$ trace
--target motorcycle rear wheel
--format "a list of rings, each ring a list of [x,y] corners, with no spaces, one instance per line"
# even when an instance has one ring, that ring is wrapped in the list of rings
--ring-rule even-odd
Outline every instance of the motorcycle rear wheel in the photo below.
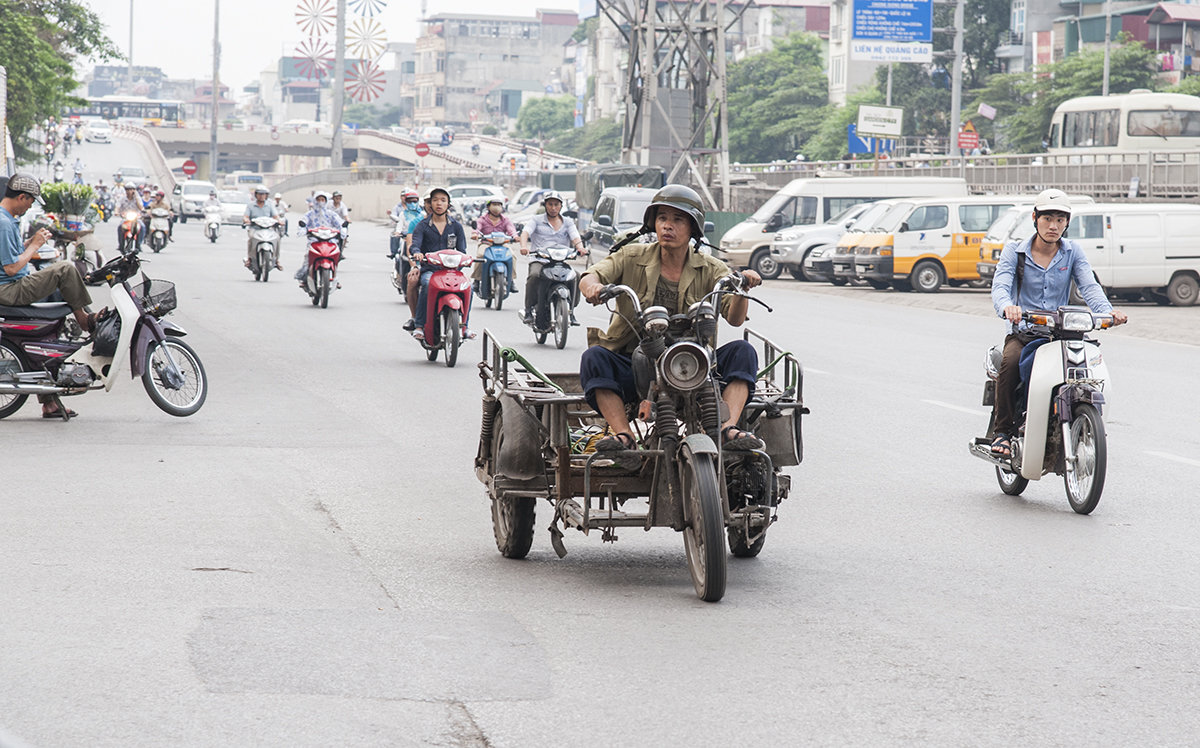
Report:
[[[536,500],[532,497],[509,497],[492,495],[492,515],[494,535],[497,547],[503,557],[513,559],[524,559],[532,546],[534,530]],[[501,413],[497,412],[494,421],[491,454],[491,470],[494,476],[498,464],[500,451],[503,440],[502,417]]]
[[[31,371],[30,366],[22,351],[9,341],[0,340],[0,374],[7,369],[14,368],[18,371]],[[28,395],[0,395],[0,419],[5,418],[17,412],[26,402]]]
[[[1090,514],[1098,504],[1104,487],[1107,459],[1106,436],[1103,421],[1097,409],[1089,403],[1078,403],[1075,408],[1069,436],[1075,456],[1074,465],[1068,465],[1064,477],[1068,501],[1075,512],[1084,515]]]
[[[199,357],[190,346],[174,337],[169,337],[160,343],[152,344],[147,350],[142,380],[147,393],[155,404],[166,413],[179,417],[189,416],[197,412],[205,402],[207,394],[207,377]],[[167,364],[164,352],[168,353],[185,380],[183,385],[177,389],[170,387],[163,379],[160,372]]]
[[[727,560],[725,546],[723,514],[715,467],[712,455],[692,453],[686,446],[680,449],[680,482],[687,525],[683,532],[688,566],[697,596],[704,601],[715,602],[723,597],[726,585]]]
[[[448,368],[453,368],[456,364],[461,338],[461,313],[455,309],[447,309],[443,314],[443,322],[442,343],[445,354],[445,363]]]
[[[319,273],[319,281],[318,288],[319,304],[321,308],[327,308],[328,304],[331,287],[331,272],[329,268],[320,268]]]
[[[570,305],[568,299],[560,297],[555,300],[553,327],[556,348],[561,350],[565,347],[567,340],[569,330],[570,318]]]

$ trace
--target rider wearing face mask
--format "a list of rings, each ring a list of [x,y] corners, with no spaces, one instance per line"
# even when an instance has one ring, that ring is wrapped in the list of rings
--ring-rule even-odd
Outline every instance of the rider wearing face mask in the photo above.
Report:
[[[327,208],[328,196],[323,192],[318,192],[314,194],[313,208],[306,213],[303,219],[305,229],[320,227],[334,228],[342,232],[342,223],[338,215]],[[294,278],[300,283],[300,287],[304,288],[304,282],[308,272],[307,248],[305,247],[303,261]]]
[[[717,282],[731,271],[724,263],[700,252],[697,244],[703,237],[704,207],[697,192],[682,185],[668,185],[657,192],[644,214],[642,232],[656,232],[657,240],[649,244],[630,244],[587,270],[580,279],[580,292],[591,304],[601,304],[600,293],[607,284],[627,285],[638,295],[642,307],[664,306],[670,314],[682,314],[712,291]],[[598,441],[597,450],[634,449],[635,443],[625,406],[638,400],[631,356],[638,343],[636,333],[619,314],[614,314],[607,333],[589,329],[589,348],[583,353],[579,376],[588,403],[604,417],[614,435]],[[716,349],[717,372],[723,384],[722,397],[729,415],[722,424],[721,437],[726,450],[762,449],[764,443],[752,433],[736,427],[757,378],[758,358],[754,347],[745,340],[734,340]],[[720,312],[729,324],[739,327],[747,318],[748,300],[726,295],[722,300]],[[747,288],[758,286],[762,278],[752,269],[743,272]],[[617,307],[628,313],[628,301],[620,300]]]
[[[510,239],[517,239],[517,233],[514,225],[510,219],[503,214],[504,202],[501,197],[494,197],[488,200],[486,212],[476,220],[476,229],[480,236],[481,243],[479,250],[478,257],[482,257],[486,246],[490,246],[492,242],[490,235],[497,232],[505,233]],[[511,257],[506,261],[508,289],[509,293],[516,293],[513,261]],[[476,262],[471,279],[478,281],[482,280],[484,263]]]
[[[1053,310],[1068,304],[1072,280],[1093,313],[1112,313],[1114,324],[1126,323],[1127,315],[1113,309],[1079,244],[1065,237],[1071,216],[1071,204],[1066,194],[1059,189],[1048,189],[1037,195],[1032,216],[1035,227],[1035,235],[1023,241],[1010,243],[1002,251],[993,280],[991,296],[997,314],[1006,320],[1009,333],[1005,340],[995,394],[992,452],[997,457],[1011,456],[1011,442],[1017,415],[1016,391],[1020,381],[1019,361],[1025,346],[1041,342],[1021,319],[1023,310]]]

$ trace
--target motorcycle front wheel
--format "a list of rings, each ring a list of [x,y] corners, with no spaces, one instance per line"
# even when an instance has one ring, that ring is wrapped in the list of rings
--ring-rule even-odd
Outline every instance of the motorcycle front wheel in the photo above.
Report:
[[[453,368],[456,364],[461,338],[461,313],[455,309],[446,309],[443,314],[443,320],[442,343],[445,354],[445,363],[448,368]]]
[[[207,393],[207,377],[199,357],[190,346],[177,338],[169,337],[160,343],[152,344],[147,351],[142,380],[147,393],[155,404],[166,413],[179,417],[190,416],[199,410],[205,401]],[[180,386],[174,387],[164,380],[164,371],[168,366],[168,355],[184,378]]]
[[[1090,514],[1097,506],[1103,490],[1106,474],[1107,451],[1104,425],[1098,410],[1088,402],[1075,405],[1069,436],[1075,457],[1073,464],[1067,464],[1064,479],[1068,500],[1074,512],[1084,515]]]
[[[715,602],[723,597],[726,585],[726,555],[723,528],[723,514],[715,467],[712,455],[692,453],[685,445],[679,452],[681,463],[679,471],[684,508],[687,525],[683,532],[688,566],[697,596],[704,601]]]
[[[554,335],[556,348],[561,350],[565,347],[567,340],[569,330],[570,318],[570,307],[569,300],[560,296],[555,300],[553,324],[552,324]]]
[[[321,308],[327,308],[331,286],[331,272],[329,268],[319,268],[318,288],[319,304]]]
[[[493,273],[491,283],[491,293],[489,302],[494,301],[494,307],[498,312],[502,309],[503,302],[507,292],[507,283],[505,275]]]
[[[258,262],[260,279],[263,283],[268,281],[270,271],[274,265],[274,261],[271,252],[263,250],[258,253]]]
[[[1012,496],[1018,496],[1024,491],[1028,484],[1028,479],[1022,477],[1019,473],[1010,471],[998,466],[995,469],[998,483],[1003,493]]]
[[[30,367],[22,351],[9,341],[0,340],[0,377],[12,375],[25,371],[30,371]],[[26,402],[28,395],[0,395],[0,419],[5,418],[17,412]]]

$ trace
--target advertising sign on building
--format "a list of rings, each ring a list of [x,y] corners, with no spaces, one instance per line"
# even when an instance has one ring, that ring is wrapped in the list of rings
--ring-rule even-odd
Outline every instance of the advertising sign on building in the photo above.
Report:
[[[908,62],[927,63],[932,61],[932,0],[853,0],[850,59],[878,62]]]
[[[1053,30],[1046,31],[1037,31],[1033,32],[1034,40],[1034,55],[1033,60],[1034,70],[1053,62],[1053,53],[1054,41]]]

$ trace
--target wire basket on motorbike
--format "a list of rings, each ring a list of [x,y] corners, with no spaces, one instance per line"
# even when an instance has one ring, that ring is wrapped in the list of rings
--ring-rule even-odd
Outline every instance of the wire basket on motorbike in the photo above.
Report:
[[[169,281],[145,278],[140,290],[136,293],[146,312],[157,318],[161,318],[177,308],[177,297],[174,283]]]

